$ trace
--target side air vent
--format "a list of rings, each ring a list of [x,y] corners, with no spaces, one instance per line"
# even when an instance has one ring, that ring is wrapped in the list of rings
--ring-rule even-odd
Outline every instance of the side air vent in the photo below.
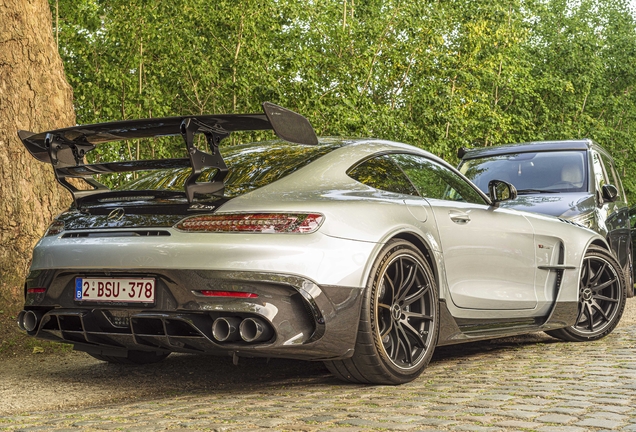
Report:
[[[568,224],[580,227],[586,228],[585,226],[567,219],[561,218],[556,218],[563,222]]]
[[[170,236],[170,232],[162,230],[137,230],[135,231],[103,231],[81,232],[76,233],[70,232],[63,235],[62,238],[97,238],[120,237],[147,237]]]

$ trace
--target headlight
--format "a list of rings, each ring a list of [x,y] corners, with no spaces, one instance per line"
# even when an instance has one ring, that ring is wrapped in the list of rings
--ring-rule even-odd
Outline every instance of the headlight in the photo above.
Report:
[[[593,229],[595,222],[595,214],[593,210],[588,212],[575,215],[569,215],[573,212],[569,211],[560,216],[562,218],[578,224],[583,226],[587,228]]]

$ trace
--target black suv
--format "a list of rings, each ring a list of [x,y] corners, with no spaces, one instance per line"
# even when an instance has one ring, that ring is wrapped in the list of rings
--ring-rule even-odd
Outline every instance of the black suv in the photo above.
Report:
[[[513,200],[502,202],[500,206],[555,216],[572,221],[596,231],[605,237],[624,270],[628,296],[634,296],[633,283],[632,244],[630,233],[629,211],[623,188],[612,157],[593,140],[581,140],[536,142],[490,147],[471,150],[460,149],[458,155],[461,161],[458,169],[487,194],[490,180],[503,180],[515,186],[519,195]]]

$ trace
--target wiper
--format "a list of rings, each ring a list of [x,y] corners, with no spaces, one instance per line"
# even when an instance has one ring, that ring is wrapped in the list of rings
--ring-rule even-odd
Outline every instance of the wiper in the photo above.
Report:
[[[522,190],[517,190],[517,193],[520,194],[524,194],[543,193],[554,193],[554,191],[550,190],[530,189],[520,189]]]

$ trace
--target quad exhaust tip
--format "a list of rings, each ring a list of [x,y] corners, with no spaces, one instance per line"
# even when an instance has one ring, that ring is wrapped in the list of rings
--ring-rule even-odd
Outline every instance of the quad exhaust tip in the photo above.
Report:
[[[40,312],[30,310],[26,311],[24,310],[19,313],[17,320],[18,326],[21,330],[29,332],[35,331],[38,327],[42,316]]]
[[[213,336],[217,341],[222,342],[231,342],[240,340],[241,336],[239,332],[239,327],[241,323],[241,319],[236,317],[222,317],[215,320],[212,325],[212,332]]]
[[[271,327],[264,321],[258,318],[246,318],[241,323],[239,327],[239,332],[241,337],[245,342],[252,343],[266,341],[272,337],[273,331]]]
[[[220,317],[215,320],[212,325],[212,334],[215,340],[219,342],[233,342],[242,340],[248,343],[256,343],[270,340],[274,333],[271,325],[264,320],[259,318],[253,317],[243,319],[236,317]]]

